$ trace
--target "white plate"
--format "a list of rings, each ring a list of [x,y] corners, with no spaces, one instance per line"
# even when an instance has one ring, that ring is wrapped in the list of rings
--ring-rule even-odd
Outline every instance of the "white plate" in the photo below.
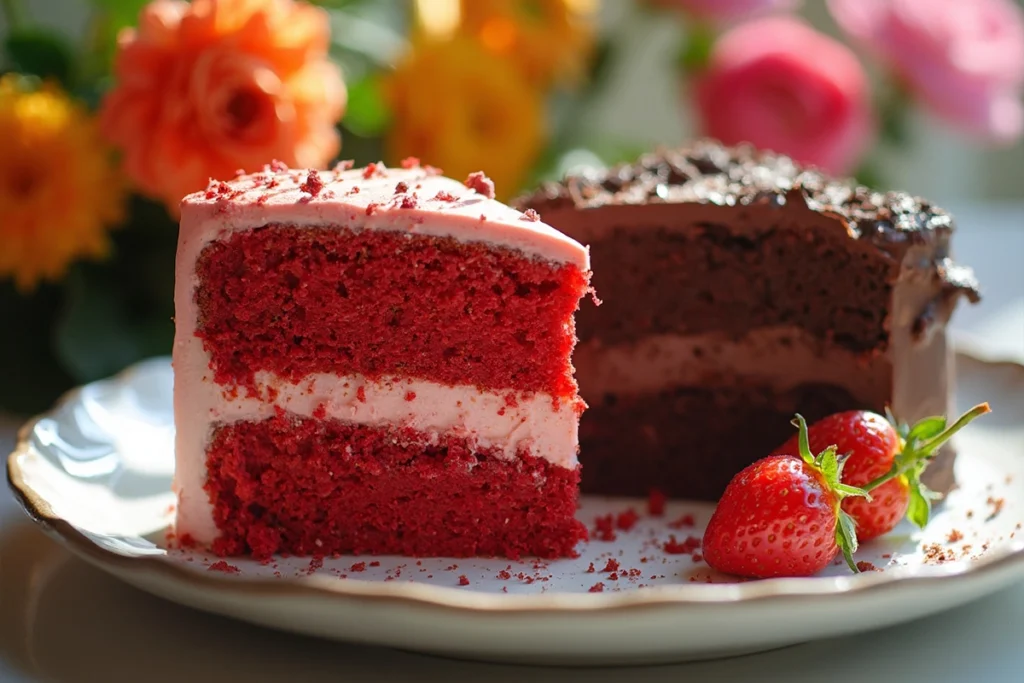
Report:
[[[666,552],[666,544],[700,536],[711,510],[708,504],[671,502],[663,517],[648,516],[645,501],[586,498],[578,516],[593,530],[598,516],[634,509],[640,518],[630,530],[615,529],[615,541],[592,540],[580,546],[578,559],[536,562],[493,559],[328,558],[321,564],[306,558],[282,558],[268,565],[233,558],[211,568],[218,558],[168,548],[166,536],[174,502],[169,490],[173,470],[170,366],[164,359],[144,363],[115,378],[74,391],[51,412],[26,425],[8,462],[9,484],[30,515],[84,558],[135,586],[183,604],[279,629],[469,658],[546,663],[634,663],[697,659],[754,651],[889,625],[946,610],[999,589],[1024,576],[1024,367],[959,358],[960,403],[964,406],[988,399],[995,410],[961,434],[958,485],[923,533],[903,526],[884,539],[864,546],[857,558],[882,570],[853,575],[837,564],[815,578],[736,582],[709,569],[695,553]],[[605,570],[611,559],[620,567],[615,575]],[[694,528],[679,519],[690,514]]]

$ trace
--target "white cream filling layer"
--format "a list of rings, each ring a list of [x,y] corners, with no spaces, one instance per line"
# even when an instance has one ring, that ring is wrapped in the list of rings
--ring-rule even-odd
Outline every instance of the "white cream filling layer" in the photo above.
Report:
[[[571,401],[555,401],[550,394],[482,391],[469,385],[448,386],[429,381],[402,379],[369,380],[361,376],[311,375],[297,384],[263,371],[255,376],[259,396],[247,396],[245,389],[233,394],[214,382],[201,341],[193,336],[175,356],[176,465],[175,488],[178,495],[177,534],[188,534],[200,544],[208,544],[218,535],[208,497],[203,488],[206,478],[206,451],[215,426],[240,421],[257,421],[273,417],[281,409],[294,416],[333,419],[357,425],[406,427],[422,432],[432,441],[445,434],[467,439],[476,449],[497,451],[505,458],[515,458],[522,449],[559,467],[574,468],[577,464],[577,412]]]

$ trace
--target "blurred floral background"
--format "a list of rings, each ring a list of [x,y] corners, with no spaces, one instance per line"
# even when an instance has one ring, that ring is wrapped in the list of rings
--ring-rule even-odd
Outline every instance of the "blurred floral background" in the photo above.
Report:
[[[173,333],[173,270],[178,202],[184,194],[276,159],[293,166],[327,167],[340,158],[391,163],[413,155],[457,178],[482,168],[496,182],[501,199],[574,168],[617,163],[659,144],[678,144],[698,134],[758,144],[873,186],[891,185],[943,195],[1023,197],[1024,12],[1017,0],[532,0],[9,0],[0,0],[0,314],[7,328],[0,336],[0,409],[39,411],[72,385],[108,375],[141,358],[169,352]]]

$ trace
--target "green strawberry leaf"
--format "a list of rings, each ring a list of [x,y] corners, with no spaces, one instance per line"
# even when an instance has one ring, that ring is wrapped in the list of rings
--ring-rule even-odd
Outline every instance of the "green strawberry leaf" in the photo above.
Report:
[[[792,422],[798,429],[798,446],[799,454],[806,464],[815,465],[815,459],[810,449],[808,431],[807,425],[805,419],[799,414],[797,414]]]
[[[905,438],[907,442],[922,442],[932,438],[942,433],[946,427],[946,417],[938,416],[926,418],[916,423],[910,430]]]
[[[909,493],[909,503],[906,517],[919,528],[924,528],[930,519],[931,505],[929,498],[922,489],[920,485],[917,486],[911,485]]]
[[[835,491],[843,495],[843,497],[863,497],[870,502],[872,499],[871,494],[862,489],[841,483],[833,487]]]
[[[817,455],[816,463],[820,468],[826,480],[833,489],[839,481],[840,469],[835,446],[831,446]]]
[[[836,543],[842,553],[847,564],[854,573],[860,573],[853,558],[854,553],[857,551],[858,547],[854,520],[846,512],[839,510],[836,528]]]

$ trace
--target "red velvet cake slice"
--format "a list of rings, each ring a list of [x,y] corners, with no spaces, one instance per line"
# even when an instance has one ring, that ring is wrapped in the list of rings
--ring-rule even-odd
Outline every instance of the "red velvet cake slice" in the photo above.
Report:
[[[290,170],[278,165],[210,187],[183,200],[176,277],[175,381],[177,536],[227,555],[382,553],[428,556],[565,556],[586,534],[575,516],[578,492],[577,432],[582,406],[569,358],[576,341],[573,315],[590,282],[588,251],[538,220],[534,212],[520,213],[492,199],[493,187],[482,174],[473,174],[464,185],[411,162],[401,169],[340,167],[330,172]]]

